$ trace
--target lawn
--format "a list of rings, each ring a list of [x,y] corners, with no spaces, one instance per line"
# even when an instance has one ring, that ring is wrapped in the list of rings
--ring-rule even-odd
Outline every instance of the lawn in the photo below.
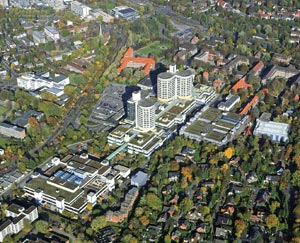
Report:
[[[147,55],[152,54],[156,56],[160,56],[164,50],[165,50],[171,47],[172,46],[171,43],[161,43],[160,41],[156,41],[138,50],[137,53],[144,56],[149,56]]]

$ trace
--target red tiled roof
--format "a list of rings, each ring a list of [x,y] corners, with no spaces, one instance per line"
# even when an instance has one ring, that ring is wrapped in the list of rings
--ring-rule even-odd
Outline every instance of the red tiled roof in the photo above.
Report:
[[[264,65],[265,64],[261,61],[260,61],[253,67],[253,71],[256,72],[257,72],[261,71]]]
[[[252,85],[245,82],[244,78],[243,78],[239,80],[232,88],[236,93],[239,89],[244,88],[252,88]]]
[[[265,93],[268,93],[269,91],[269,89],[268,88],[264,88],[261,90]]]
[[[133,48],[130,47],[125,53],[123,58],[121,60],[121,64],[118,69],[119,74],[123,69],[124,69],[127,67],[144,67],[142,71],[146,74],[149,74],[151,67],[152,69],[155,65],[155,60],[151,58],[133,57]]]
[[[204,71],[203,74],[204,77],[208,77],[209,75],[210,74],[206,71]]]
[[[253,107],[258,103],[259,99],[259,98],[258,96],[254,96],[252,100],[248,103],[240,113],[242,115],[246,115],[252,107]]]

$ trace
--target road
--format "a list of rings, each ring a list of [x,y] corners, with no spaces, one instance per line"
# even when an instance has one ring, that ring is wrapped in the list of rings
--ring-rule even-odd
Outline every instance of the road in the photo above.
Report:
[[[44,143],[36,147],[30,151],[29,150],[28,155],[33,158],[35,153],[39,153],[45,146],[47,146],[53,142],[55,138],[62,134],[66,129],[69,125],[70,123],[74,121],[80,112],[80,108],[84,101],[85,100],[83,95],[81,95],[74,106],[74,107],[69,110],[66,114],[63,123],[62,122],[61,126],[57,127],[54,131],[44,142]]]
[[[0,88],[1,90],[5,89],[9,89],[15,87],[16,87],[17,83],[17,79],[15,79],[19,76],[18,75],[13,69],[12,70],[6,61],[2,60],[1,65],[6,69],[7,73],[10,73],[11,77],[11,79],[9,80],[4,81],[0,83]]]
[[[197,28],[201,28],[200,22],[186,17],[178,13],[173,11],[170,7],[167,6],[157,7],[157,12],[164,14],[172,18],[173,19],[190,26]]]

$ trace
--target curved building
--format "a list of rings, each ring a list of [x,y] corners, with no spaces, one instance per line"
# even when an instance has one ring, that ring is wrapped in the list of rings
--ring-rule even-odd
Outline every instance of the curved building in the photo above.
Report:
[[[158,76],[157,85],[157,96],[159,101],[163,102],[167,102],[178,98],[183,99],[188,99],[192,98],[192,92],[194,77],[195,75],[193,70],[189,69],[182,71],[178,71],[176,70],[176,66],[172,65],[171,64],[169,72],[160,73]]]
[[[190,99],[192,96],[192,92],[194,77],[194,73],[189,69],[176,73],[177,93],[177,97],[183,99]]]
[[[142,130],[147,131],[155,129],[155,102],[154,102],[150,100],[142,100],[138,102],[136,116],[136,127]]]
[[[171,73],[166,72],[164,73],[160,73],[158,76],[157,84],[158,100],[166,102],[172,100],[175,95],[175,83],[176,81],[174,75]]]

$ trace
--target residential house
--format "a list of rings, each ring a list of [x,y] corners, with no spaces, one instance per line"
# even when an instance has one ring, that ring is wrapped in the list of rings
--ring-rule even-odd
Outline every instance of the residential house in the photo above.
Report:
[[[220,237],[224,239],[227,239],[228,238],[228,234],[230,231],[224,228],[218,227],[216,227],[215,232],[215,237]]]
[[[168,178],[169,182],[174,182],[178,181],[179,177],[179,172],[169,171],[168,174]]]
[[[203,233],[201,234],[207,233],[207,225],[206,224],[202,222],[198,222],[196,225],[196,231],[199,233]]]
[[[46,39],[45,34],[41,31],[32,31],[32,35],[34,43],[37,45],[46,43]]]
[[[58,31],[52,27],[51,26],[47,26],[44,28],[44,32],[46,36],[46,37],[56,42],[57,41],[60,39],[60,35]]]
[[[74,60],[70,62],[69,62],[66,67],[67,70],[80,74],[83,74],[87,67],[87,63],[80,60]]]
[[[247,115],[250,110],[254,107],[256,106],[259,101],[259,97],[255,95],[251,100],[242,110],[240,113],[242,115]]]
[[[276,174],[268,174],[264,176],[264,183],[269,183],[276,184],[280,182],[281,180],[281,176]]]
[[[263,61],[259,61],[249,72],[248,74],[250,75],[259,76],[264,67],[264,65]]]
[[[277,77],[277,78],[281,78],[288,79],[294,76],[295,76],[300,73],[299,70],[298,70],[291,66],[287,67],[282,67],[275,64],[269,70],[264,76],[262,79],[262,83],[265,84],[269,81],[272,80]]]
[[[249,184],[250,182],[250,184],[258,181],[258,178],[255,172],[253,171],[250,172],[246,174],[246,179]]]
[[[225,82],[224,82],[220,79],[214,79],[213,83],[213,87],[220,90],[221,89],[225,86]]]
[[[292,57],[290,56],[288,56],[284,54],[274,53],[272,57],[272,61],[275,63],[286,65],[290,65],[289,64],[292,59]]]

